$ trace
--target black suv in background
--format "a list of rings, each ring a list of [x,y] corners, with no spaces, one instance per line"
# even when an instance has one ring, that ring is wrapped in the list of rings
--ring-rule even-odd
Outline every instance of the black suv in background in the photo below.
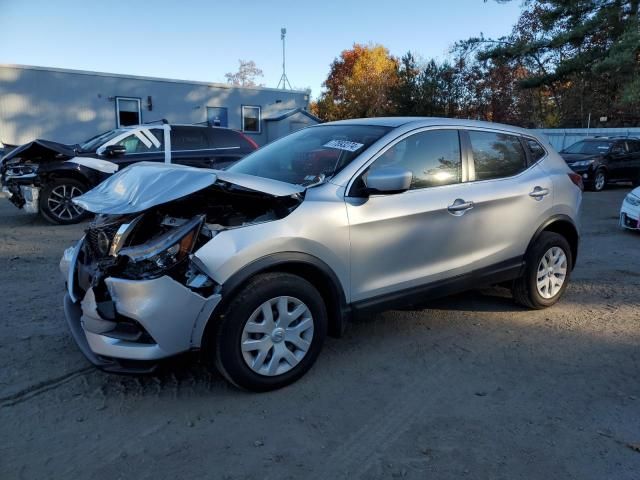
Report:
[[[580,174],[586,187],[595,191],[602,191],[608,182],[621,181],[631,181],[635,186],[640,185],[640,139],[615,137],[596,137],[583,140],[573,144],[559,153],[571,169]]]
[[[73,198],[83,194],[114,173],[133,163],[144,161],[173,163],[206,168],[224,169],[258,148],[255,142],[241,133],[230,129],[200,125],[170,125],[164,121],[160,123],[123,127],[105,132],[80,144],[67,145],[45,140],[37,140],[13,149],[0,162],[0,176],[4,191],[8,193],[13,204],[32,213],[40,212],[44,218],[55,224],[70,224],[79,222],[87,215],[84,210],[72,202]]]

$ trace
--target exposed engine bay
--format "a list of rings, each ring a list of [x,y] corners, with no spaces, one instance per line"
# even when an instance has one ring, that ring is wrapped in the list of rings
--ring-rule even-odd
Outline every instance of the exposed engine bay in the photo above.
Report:
[[[78,255],[77,286],[81,291],[76,294],[81,299],[87,290],[93,287],[96,292],[106,292],[100,282],[108,276],[134,280],[150,279],[165,275],[169,276],[204,296],[210,295],[216,285],[197,268],[197,264],[188,256],[223,230],[284,218],[300,204],[300,195],[277,197],[223,183],[211,186],[180,199],[154,207],[141,213],[118,215],[100,214],[89,224],[84,241]]]

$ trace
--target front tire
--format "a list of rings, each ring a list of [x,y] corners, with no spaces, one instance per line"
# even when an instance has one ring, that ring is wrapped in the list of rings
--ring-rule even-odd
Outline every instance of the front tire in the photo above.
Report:
[[[327,314],[323,298],[312,284],[300,277],[286,273],[269,273],[256,276],[236,295],[218,320],[218,324],[212,331],[213,337],[209,343],[215,352],[206,352],[209,360],[230,382],[241,388],[258,392],[278,389],[294,382],[309,370],[319,355],[327,330]]]
[[[516,303],[531,309],[542,309],[553,305],[561,298],[567,288],[573,264],[571,249],[567,240],[561,235],[554,232],[543,232],[535,242],[526,255],[525,260],[526,265],[524,275],[515,281],[512,288],[513,297]]]
[[[591,189],[597,192],[603,191],[606,186],[607,182],[607,175],[605,171],[600,169],[595,172],[593,181]]]
[[[45,219],[51,223],[61,225],[75,224],[83,220],[88,217],[89,213],[72,202],[72,199],[86,192],[88,189],[87,185],[75,179],[63,178],[58,178],[45,185],[41,192],[39,202],[40,211]]]

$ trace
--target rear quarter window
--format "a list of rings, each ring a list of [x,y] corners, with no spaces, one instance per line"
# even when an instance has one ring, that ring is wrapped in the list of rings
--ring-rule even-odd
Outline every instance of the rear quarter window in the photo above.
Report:
[[[514,135],[500,133],[477,131],[468,131],[474,163],[476,180],[485,180],[503,178],[513,176],[527,169],[526,155],[518,137]]]
[[[546,152],[542,146],[536,141],[532,139],[525,138],[524,141],[529,151],[531,158],[531,162],[534,163],[536,162],[546,155]]]

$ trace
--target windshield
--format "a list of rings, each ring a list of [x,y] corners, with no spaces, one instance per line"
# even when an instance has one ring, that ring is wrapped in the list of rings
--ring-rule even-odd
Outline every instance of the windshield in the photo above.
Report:
[[[261,148],[230,167],[229,171],[253,175],[300,185],[308,185],[334,175],[356,158],[363,151],[389,131],[389,127],[365,125],[326,125],[303,129]]]
[[[108,141],[123,133],[127,131],[127,129],[115,129],[100,134],[95,136],[80,144],[80,152],[94,152],[102,145]]]
[[[587,154],[591,155],[598,154],[603,154],[607,152],[611,146],[610,142],[606,141],[580,141],[565,149],[562,153],[579,154]]]

